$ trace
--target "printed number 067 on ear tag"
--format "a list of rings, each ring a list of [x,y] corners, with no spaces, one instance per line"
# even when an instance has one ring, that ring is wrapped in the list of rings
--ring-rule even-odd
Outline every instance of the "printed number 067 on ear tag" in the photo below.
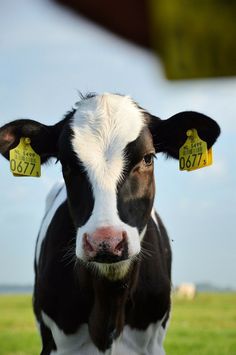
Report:
[[[22,137],[17,147],[11,150],[10,151],[10,169],[14,176],[23,176],[40,177],[41,173],[41,166],[40,157],[32,148],[30,144],[31,140],[28,138]]]

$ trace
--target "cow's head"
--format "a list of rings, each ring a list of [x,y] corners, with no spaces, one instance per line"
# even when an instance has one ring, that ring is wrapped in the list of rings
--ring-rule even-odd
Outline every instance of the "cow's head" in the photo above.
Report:
[[[141,244],[152,209],[155,191],[154,174],[154,160],[155,154],[160,152],[177,159],[180,146],[185,142],[187,129],[197,128],[200,137],[207,142],[209,148],[214,144],[220,132],[219,126],[210,118],[202,114],[194,112],[181,112],[164,121],[151,115],[136,104],[130,97],[110,94],[103,95],[91,95],[84,98],[77,104],[77,108],[54,126],[46,126],[33,120],[17,120],[7,124],[0,129],[0,152],[9,159],[9,150],[18,145],[20,137],[30,137],[33,149],[40,155],[43,163],[52,157],[56,157],[61,162],[63,174],[67,190],[69,209],[77,231],[76,246],[76,256],[88,265],[95,266],[101,273],[109,278],[120,279],[127,273],[132,262],[140,252]]]

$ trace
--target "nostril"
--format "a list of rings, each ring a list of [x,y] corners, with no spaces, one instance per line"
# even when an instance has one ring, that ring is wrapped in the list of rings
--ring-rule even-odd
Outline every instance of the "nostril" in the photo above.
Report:
[[[127,240],[127,234],[124,230],[121,234],[121,238],[119,239],[121,239],[117,245],[115,247],[115,251],[122,251],[124,248],[125,244]]]
[[[122,241],[118,243],[119,244],[115,247],[115,251],[122,251],[124,247],[124,240],[122,240]]]
[[[122,234],[123,240],[126,240],[127,238],[127,232],[123,231]]]
[[[89,236],[86,232],[84,235],[84,245],[87,251],[92,252],[94,251],[94,249],[92,245],[89,241],[88,238],[89,240]]]

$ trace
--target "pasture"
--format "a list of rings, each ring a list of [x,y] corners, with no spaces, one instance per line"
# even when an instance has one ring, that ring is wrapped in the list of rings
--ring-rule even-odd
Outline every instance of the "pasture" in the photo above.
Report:
[[[171,322],[165,343],[165,347],[167,355],[236,355],[236,293],[226,294],[200,293],[194,300],[190,301],[173,298],[173,308]],[[0,295],[0,355],[39,355],[40,343],[32,311],[30,295]]]

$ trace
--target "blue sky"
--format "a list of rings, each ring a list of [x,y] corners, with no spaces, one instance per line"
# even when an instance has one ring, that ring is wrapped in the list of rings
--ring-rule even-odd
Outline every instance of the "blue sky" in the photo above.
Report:
[[[151,54],[109,34],[87,21],[61,9],[47,0],[22,0],[17,2],[13,0],[2,0],[0,16],[0,125],[17,118],[31,118],[51,125],[61,119],[65,112],[71,108],[78,99],[77,89],[83,92],[118,92],[130,95],[144,107],[161,118],[166,118],[182,110],[195,110],[204,113],[217,120],[222,129],[222,134],[214,148],[214,163],[212,167],[190,173],[178,171],[178,161],[167,160],[159,155],[156,165],[156,176],[157,192],[155,204],[169,232],[173,250],[173,280],[175,284],[185,281],[198,282],[207,281],[223,286],[232,286],[236,289],[236,214],[235,210],[236,196],[236,166],[235,162],[236,142],[236,78],[170,82],[165,79],[160,62]],[[43,167],[41,179],[11,177],[9,163],[0,156],[0,283],[33,283],[33,261],[35,240],[44,210],[45,197],[51,187],[61,176],[59,164]]]

